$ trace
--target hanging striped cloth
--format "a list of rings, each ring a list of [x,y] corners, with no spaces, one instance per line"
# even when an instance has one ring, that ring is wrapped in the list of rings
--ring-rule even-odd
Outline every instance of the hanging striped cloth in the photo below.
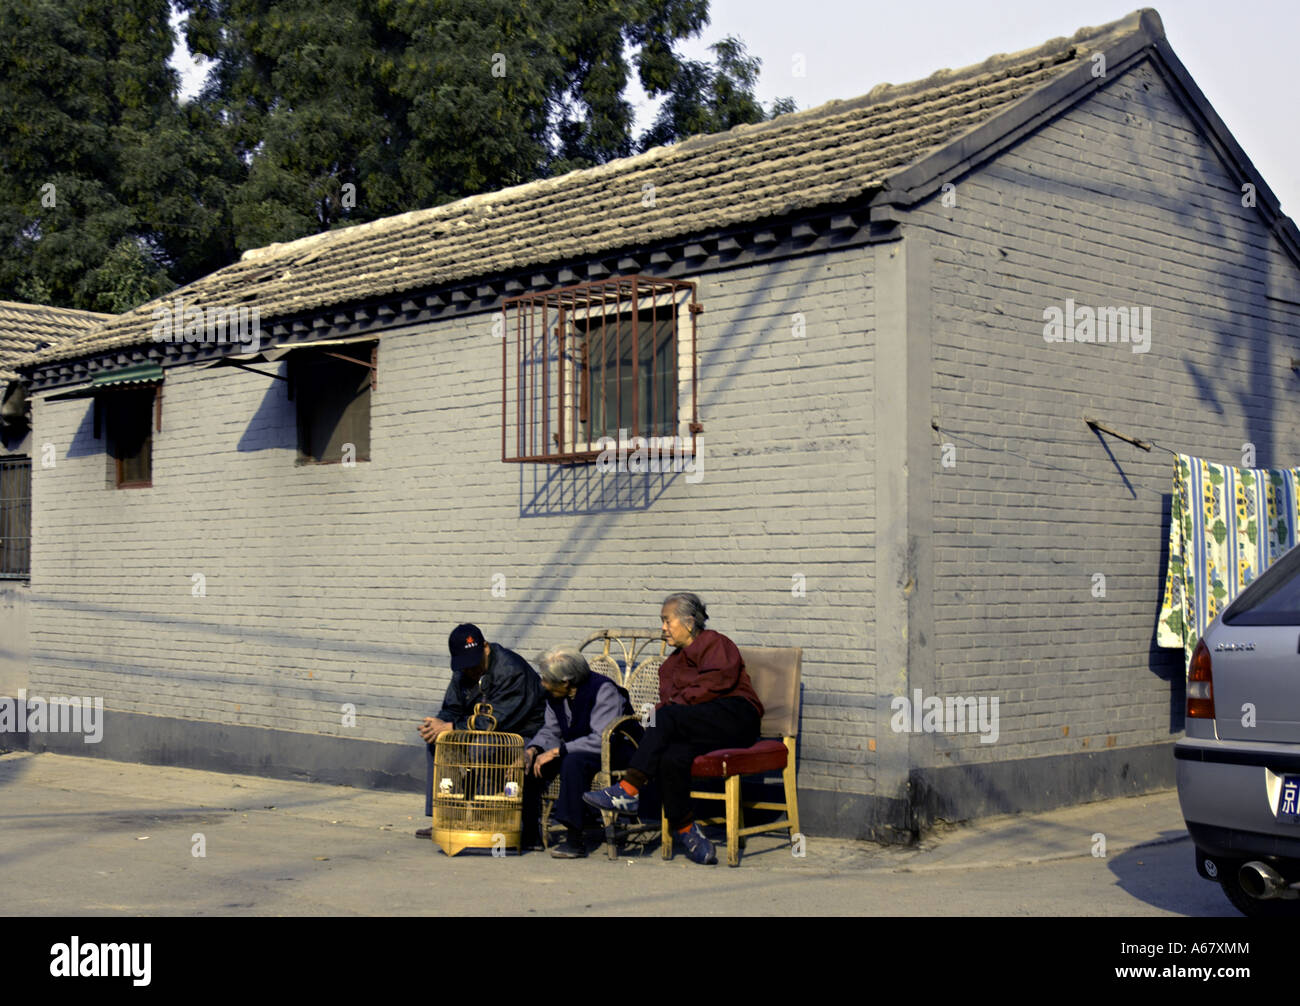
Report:
[[[1295,545],[1300,502],[1297,491],[1300,469],[1248,469],[1216,464],[1180,453],[1176,458],[1170,520],[1169,553],[1163,602],[1158,621],[1158,646],[1184,649],[1186,672],[1197,640],[1218,614],[1269,565]]]

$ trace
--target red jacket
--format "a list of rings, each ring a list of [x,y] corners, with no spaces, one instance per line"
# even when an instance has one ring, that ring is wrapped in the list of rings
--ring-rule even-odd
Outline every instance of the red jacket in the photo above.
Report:
[[[761,717],[765,711],[753,687],[738,649],[730,639],[715,631],[705,629],[688,646],[675,650],[662,664],[659,673],[660,705],[677,704],[693,705],[727,697],[742,697],[753,705]]]

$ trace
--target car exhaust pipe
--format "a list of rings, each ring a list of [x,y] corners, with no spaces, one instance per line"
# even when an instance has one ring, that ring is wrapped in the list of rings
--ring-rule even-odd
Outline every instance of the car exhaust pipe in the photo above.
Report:
[[[1252,897],[1262,900],[1278,898],[1297,898],[1297,893],[1278,872],[1266,863],[1258,861],[1252,861],[1243,865],[1240,869],[1238,877],[1241,888]]]

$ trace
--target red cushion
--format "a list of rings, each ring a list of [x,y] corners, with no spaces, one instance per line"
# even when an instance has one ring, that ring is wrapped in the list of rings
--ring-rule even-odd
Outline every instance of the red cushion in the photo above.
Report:
[[[775,740],[762,740],[751,747],[721,749],[696,757],[692,764],[691,775],[700,777],[724,778],[729,776],[783,770],[787,767],[788,750],[783,742]]]

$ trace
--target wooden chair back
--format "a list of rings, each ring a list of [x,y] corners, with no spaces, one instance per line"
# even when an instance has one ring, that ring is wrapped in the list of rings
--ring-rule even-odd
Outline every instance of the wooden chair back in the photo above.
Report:
[[[797,737],[800,711],[800,690],[802,649],[798,647],[764,647],[742,646],[739,650],[747,672],[765,710],[760,731],[762,737]]]

